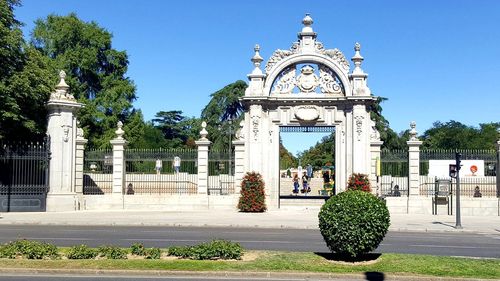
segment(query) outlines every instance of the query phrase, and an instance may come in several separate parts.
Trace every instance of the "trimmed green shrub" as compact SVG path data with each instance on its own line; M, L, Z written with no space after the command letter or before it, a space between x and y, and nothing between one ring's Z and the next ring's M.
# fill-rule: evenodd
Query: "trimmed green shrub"
M387 232L390 222L390 216L385 203L370 193L362 191L346 191L330 198L322 207L319 213L319 225L320 231L329 249L333 252L351 257L355 257L373 250L377 248Z
M239 202L237 208L242 212L263 212L267 209L265 201L265 184L260 174L255 172L248 172L244 177L241 184L241 188Z
M100 257L105 257L108 259L127 259L127 252L126 250L116 246L112 246L105 245L98 247L98 252Z
M348 181L347 190L358 190L368 192L372 191L371 190L370 182L367 174L355 173L350 176L350 177Z
M28 240L16 240L0 246L0 258L15 258L19 256L28 259L52 259L59 258L59 253L58 249L55 245L43 242L34 241Z
M70 248L66 256L67 256L68 259L93 259L97 257L98 253L99 252L95 249L91 248L86 245L78 245Z
M161 254L162 252L160 248L156 248L154 247L145 250L145 255L146 259L159 259L161 258Z
M174 247L170 247L168 251L168 255L173 256L177 256L183 258L187 258L197 260L222 259L241 259L243 249L239 243L223 240L214 240L208 243L204 243L194 246Z
M135 243L131 245L130 250L131 254L139 256L144 256L146 252L146 250L143 244L141 243Z

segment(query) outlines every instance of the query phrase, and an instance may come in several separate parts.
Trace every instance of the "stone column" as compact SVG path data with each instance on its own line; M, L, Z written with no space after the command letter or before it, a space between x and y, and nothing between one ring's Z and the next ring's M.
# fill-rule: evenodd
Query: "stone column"
M50 137L50 148L51 154L49 178L49 191L47 195L47 211L64 211L75 210L76 206L75 195L75 174L76 125L76 119L75 115L78 109L84 105L77 102L73 96L69 93L69 87L65 82L66 75L64 71L59 72L60 81L56 88L55 92L51 93L50 98L47 104L48 114L48 122L47 133Z
M83 130L81 128L77 127L76 141L76 146L75 169L75 191L78 195L83 193L83 179L84 159L84 153L85 145L87 144L88 140L84 138ZM77 126L78 126L79 121L78 123L77 121Z
M112 195L122 195L124 190L125 178L125 158L124 153L127 142L123 137L124 132L122 129L123 124L120 120L117 124L118 129L115 132L117 137L110 141L113 151L113 176Z
M239 125L239 129L235 133L236 140L232 142L235 148L235 168L234 179L235 193L239 195L241 186L240 185L246 171L246 167L245 166L246 162L245 155L245 130L244 126L246 121L242 120Z
M411 126L410 135L410 139L407 143L408 147L409 174L408 177L409 185L408 183L409 189L409 196L419 196L420 176L419 170L420 160L420 145L423 143L417 139L416 123L413 120L410 125Z
M198 194L207 194L208 186L208 153L211 142L206 138L208 134L206 130L206 124L204 120L202 123L202 129L200 133L201 138L195 142L198 147Z

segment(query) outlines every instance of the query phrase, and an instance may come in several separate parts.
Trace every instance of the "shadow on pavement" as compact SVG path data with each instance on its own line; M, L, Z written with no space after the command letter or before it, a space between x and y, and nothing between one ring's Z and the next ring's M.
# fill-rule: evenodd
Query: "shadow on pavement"
M438 224L452 228L455 228L455 225L453 225L437 221L433 221L432 224Z

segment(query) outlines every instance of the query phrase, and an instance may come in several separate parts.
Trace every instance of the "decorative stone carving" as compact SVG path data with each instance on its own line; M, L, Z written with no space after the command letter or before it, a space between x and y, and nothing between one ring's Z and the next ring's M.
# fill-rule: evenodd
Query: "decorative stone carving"
M285 50L277 49L272 55L267 62L265 68L267 74L271 69L272 69L274 65L283 59L291 55L295 52L296 52L298 48L298 44L296 45L292 45L292 49L290 50Z
M243 140L245 139L244 126L245 123L243 119L239 124L239 127L235 133L235 136L237 140Z
M122 128L123 127L123 123L120 121L118 121L117 124L117 130L115 132L116 136L117 135L116 139L121 139L119 140L123 139L123 136L125 132L124 131Z
M362 125L363 127L363 121L364 117L359 115L354 117L356 127L357 139L359 141L361 141L361 136L363 132Z
M274 89L273 93L278 94L290 94L293 90L296 84L296 78L295 80L296 72L295 66L293 66L285 69L281 74L279 79L274 88Z
M318 86L319 80L317 76L314 72L314 68L310 65L306 65L301 68L301 73L297 78L297 86L301 91L302 92L307 93L314 92L317 86Z
M251 105L250 109L251 125L252 123L253 140L256 141L257 141L259 137L259 133L260 119L261 109L262 109L261 105L257 105L253 104L255 105Z
M328 56L334 60L345 70L349 70L350 66L349 62L348 61L344 55L339 49L335 48L333 49L327 49L320 53L324 54Z
M335 76L335 75L332 70L327 67L323 65L319 65L320 77L320 84L321 92L327 94L342 94L342 89L338 82L336 81Z
M380 141L380 134L377 129L375 121L371 120L370 119L371 130L370 139L373 141Z
M418 141L417 136L416 123L415 121L411 121L410 124L410 128L411 128L409 133L410 137L410 141Z
M297 119L303 121L313 121L318 119L319 117L319 111L317 107L315 106L302 105L304 106L299 106L295 108L295 110L294 114Z
M61 126L63 129L63 140L64 142L68 142L69 138L69 132L71 127L72 129L72 126L68 125L63 125Z
M59 84L56 87L56 88L55 92L52 92L50 96L50 100L54 100L67 101L75 102L76 101L74 97L74 96L69 93L69 86L65 83L66 74L62 69L59 74L60 80Z
M201 125L202 129L200 132L200 138L201 136L200 140L207 140L208 131L206 129L207 124L204 120Z

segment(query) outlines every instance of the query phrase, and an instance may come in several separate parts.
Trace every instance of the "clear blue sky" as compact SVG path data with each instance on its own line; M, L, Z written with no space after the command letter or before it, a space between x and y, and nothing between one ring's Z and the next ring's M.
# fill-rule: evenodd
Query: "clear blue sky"
M134 107L142 109L147 121L159 110L182 110L186 116L199 116L202 109L209 101L209 95L226 85L240 79L247 81L245 76L252 71L251 57L255 43L261 44L261 54L266 61L275 49L288 49L301 28L301 21L305 13L311 13L318 38L328 48L339 48L348 58L352 57L354 42L361 42L364 59L363 68L369 75L368 84L373 94L389 98L383 105L383 113L395 131L399 132L408 128L410 121L415 120L419 134L431 127L433 122L455 120L468 125L500 121L500 0L477 0L363 1L183 1L87 0L83 1L25 0L15 13L17 19L25 23L25 36L31 31L37 18L43 18L52 13L64 16L73 11L83 20L96 22L113 34L113 47L119 50L126 50L130 60L128 75L136 84L138 98ZM292 151L306 149L308 145L301 141L304 148L292 148ZM319 139L308 137L313 144Z

